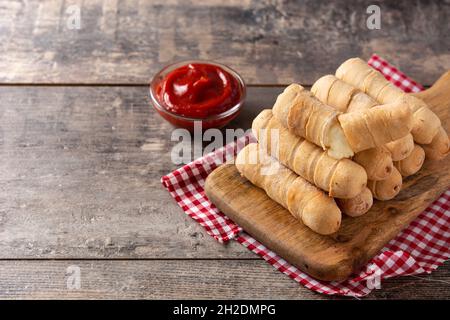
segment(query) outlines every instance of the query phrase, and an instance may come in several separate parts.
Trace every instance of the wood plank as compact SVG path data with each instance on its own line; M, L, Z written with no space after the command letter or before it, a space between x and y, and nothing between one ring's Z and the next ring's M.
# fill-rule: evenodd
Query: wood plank
M214 260L200 261L185 260L153 261L0 261L0 299L7 299L164 299L326 299L327 296L317 294L298 284L263 261L257 260L243 260L221 261ZM450 282L450 264L447 263L432 274L388 279L381 284L381 289L373 291L367 298L371 299L450 299L450 293L448 289ZM78 266L80 271L80 289L67 289L68 276L73 273L73 269L66 270L70 266Z
M0 83L146 83L160 67L170 62L188 58L212 59L225 63L242 73L248 83L265 84L299 82L310 85L323 74L333 72L340 63L351 56L360 56L366 59L375 51L424 84L431 84L450 64L450 33L448 29L449 4L440 0L411 2L407 0L381 3L381 30L368 30L366 24L368 4L359 0L319 1L311 0L298 2L274 1L210 1L199 4L180 0L166 1L108 1L104 0L76 1L49 0L39 1L1 0L0 5ZM70 14L67 10L72 5L78 5L81 13L81 29L69 29Z
M175 258L251 258L255 256L233 241L227 246L221 245L204 232L203 228L186 216L160 184L160 177L181 165L171 163L170 151L175 142L171 141L172 127L162 120L148 104L146 87L0 87L0 154L2 158L0 165L0 258L125 258L154 257ZM250 88L247 102L243 112L234 122L232 126L247 128L260 108L260 103L271 104L281 88Z

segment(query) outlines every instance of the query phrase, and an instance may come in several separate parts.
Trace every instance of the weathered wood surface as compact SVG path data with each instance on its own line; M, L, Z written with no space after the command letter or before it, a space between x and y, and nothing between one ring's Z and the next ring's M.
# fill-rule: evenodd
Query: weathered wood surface
M414 1L378 2L382 10L382 30L370 31L365 26L367 7L372 1L271 1L243 0L198 2L175 0L156 1L80 0L0 0L0 197L0 298L325 298L298 285L235 242L225 246L219 244L183 213L160 185L159 177L178 166L170 162L169 151L176 142L170 142L171 127L160 120L147 104L147 88L114 86L118 84L146 84L155 72L168 62L188 58L212 59L228 64L242 73L249 84L280 84L295 81L310 85L322 74L334 71L338 63L351 56L368 58L374 51L384 56L422 83L429 86L450 65L448 21L450 10L448 1ZM422 280L411 277L387 280L371 298L448 298L450 268L448 263ZM231 126L247 128L260 109L271 105L280 88L250 88L246 108ZM79 291L66 290L66 267L73 264L81 266L83 288ZM67 26L70 5L80 6L81 30L70 30ZM37 84L90 84L94 87L60 86L33 86ZM28 84L32 86L10 86L15 84Z
M164 123L148 105L145 87L0 87L1 104L0 113L0 180L0 298L223 298L324 298L298 285L235 242L225 246L219 244L205 233L202 228L185 215L160 185L159 177L178 166L171 163L167 154L174 142L169 142L171 127ZM386 280L381 290L374 291L370 298L447 298L450 269L447 263L434 273L421 280L411 277ZM248 128L254 116L263 108L271 105L281 88L260 88L250 87L246 108L231 126ZM65 271L68 265L80 265L82 273L82 291L70 291L66 289ZM89 261L96 258L107 259L133 259L122 261ZM82 261L49 261L44 259L65 259L82 259ZM257 271L248 278L249 268ZM145 261L135 259L157 259Z
M301 286L263 261L257 260L230 260L226 261L206 260L112 261L0 261L0 299L16 298L37 299L164 299L315 299L325 299L328 297L313 292ZM418 277L406 277L390 279L382 282L380 290L375 290L366 298L371 299L431 299L435 298L450 299L450 265L447 263L430 275L422 275ZM80 289L68 289L67 282L73 268L67 273L68 266L78 266L80 271Z
M146 87L0 87L1 104L0 109L0 239L0 258L158 258L224 258L255 257L233 241L227 246L221 245L207 235L199 225L186 216L161 185L160 178L180 165L171 163L170 150L178 142L171 142L172 128L149 106ZM270 105L281 88L250 88L244 112L234 121L234 126L247 128L262 105Z
M311 85L322 74L333 72L339 63L352 56L360 56L367 59L375 51L424 84L431 84L442 71L450 66L450 34L449 29L450 3L446 1L377 1L381 8L381 30L369 30L366 26L367 8L374 1L360 0L318 1L314 0L302 1L217 0L199 3L181 0L132 1L102 0L83 1L79 0L11 1L0 1L0 83L146 83L160 67L172 61L189 58L213 59L230 65L241 73L248 83L267 84L298 82ZM71 15L72 4L80 8L80 29L70 29Z

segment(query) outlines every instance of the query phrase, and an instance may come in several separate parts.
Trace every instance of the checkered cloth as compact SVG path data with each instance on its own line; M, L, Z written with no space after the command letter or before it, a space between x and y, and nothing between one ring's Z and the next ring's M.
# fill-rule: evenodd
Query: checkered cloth
M394 239L387 244L358 274L342 282L328 282L316 280L290 264L246 233L236 224L219 211L206 197L203 188L206 177L219 165L225 161L234 157L238 150L250 142L254 142L253 136L244 136L233 143L229 144L218 150L180 168L165 176L161 180L163 185L186 213L205 228L206 232L222 243L233 239L261 257L280 271L299 283L310 289L323 294L359 297L365 296L378 286L380 280L396 276L412 275L424 273L430 273L450 258L450 188L441 197L428 207L425 211ZM407 92L417 92L423 90L422 86L406 76L377 55L373 55L369 61L370 65L385 75L387 79Z

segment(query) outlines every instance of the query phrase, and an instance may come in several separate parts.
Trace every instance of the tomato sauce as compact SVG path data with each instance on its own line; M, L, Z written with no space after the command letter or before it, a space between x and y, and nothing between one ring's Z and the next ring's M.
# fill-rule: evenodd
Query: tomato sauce
M155 89L156 96L161 106L171 113L188 118L202 120L212 119L225 113L241 102L245 90L242 82L229 72L217 65L204 63L189 63L173 70L166 74L157 85Z

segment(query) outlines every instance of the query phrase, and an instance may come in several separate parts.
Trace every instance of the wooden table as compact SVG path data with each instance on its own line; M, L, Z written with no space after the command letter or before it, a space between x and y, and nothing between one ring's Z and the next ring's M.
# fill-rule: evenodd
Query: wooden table
M326 298L300 286L236 243L221 245L206 234L202 228L185 215L160 184L160 177L177 167L170 160L172 127L162 120L149 106L147 84L158 68L170 62L186 58L213 59L229 65L238 70L250 85L245 110L230 126L248 128L253 117L264 107L270 106L281 89L280 85L296 81L308 86L321 75L332 72L340 62L351 56L369 57L375 51L424 84L430 85L450 64L449 2L434 1L381 3L382 25L380 30L367 30L366 23L368 2L360 1L224 1L214 0L198 5L175 0L140 1L82 0L2 1L0 6L0 298L257 298L318 299ZM450 298L450 263L445 264L431 275L397 278L383 282L381 290L375 290L369 298ZM80 287L66 284L74 268L81 271ZM73 28L73 14L79 7L81 16L80 29Z

